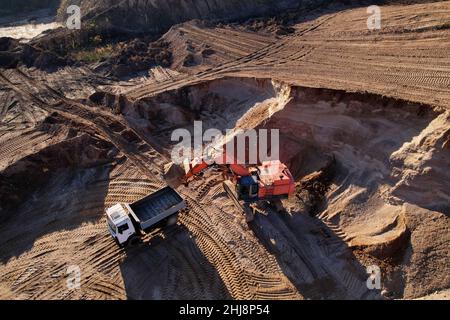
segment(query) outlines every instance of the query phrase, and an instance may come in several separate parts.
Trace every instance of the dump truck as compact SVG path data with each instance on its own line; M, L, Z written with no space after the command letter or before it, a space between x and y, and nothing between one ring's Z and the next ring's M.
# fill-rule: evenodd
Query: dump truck
M168 225L176 223L177 214L186 207L186 203L180 195L175 190L170 187L166 187L162 189L130 204L126 203L119 203L107 209L106 213L109 232L118 244L122 246L139 242L145 234L152 230L156 226L164 222Z

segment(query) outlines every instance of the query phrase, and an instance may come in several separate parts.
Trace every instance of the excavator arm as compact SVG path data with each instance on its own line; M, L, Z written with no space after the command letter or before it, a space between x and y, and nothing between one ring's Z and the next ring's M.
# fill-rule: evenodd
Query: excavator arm
M193 161L189 163L185 163L185 173L184 180L186 183L192 178L195 176L199 175L201 173L210 166L203 160L194 159Z
M191 162L185 164L185 171L184 182L187 183L194 177L199 175L205 170L211 166L218 165L224 167L225 170L235 176L247 176L251 175L249 168L244 165L234 163L228 164L221 164L217 161L210 164L201 159L195 159Z

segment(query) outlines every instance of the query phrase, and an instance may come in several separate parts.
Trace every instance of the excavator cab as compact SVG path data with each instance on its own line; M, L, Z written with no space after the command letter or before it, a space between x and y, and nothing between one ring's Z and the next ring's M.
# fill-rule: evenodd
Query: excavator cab
M236 185L236 189L238 196L239 200L249 201L253 200L257 200L259 188L257 177L253 175L249 176L243 176L239 178Z

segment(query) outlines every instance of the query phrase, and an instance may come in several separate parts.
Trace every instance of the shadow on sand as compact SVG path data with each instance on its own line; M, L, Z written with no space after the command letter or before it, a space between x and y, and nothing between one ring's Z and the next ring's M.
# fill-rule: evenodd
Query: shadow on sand
M227 300L231 298L217 271L205 257L185 227L181 225L165 228L161 233L150 240L134 247L126 248L126 258L120 265L121 272L125 287L127 298L134 300L205 300L218 299Z
M307 214L297 213L292 216L286 213L278 213L273 211L266 217L257 215L251 225L252 230L269 252L275 256L283 272L303 296L306 299L377 299L381 298L379 290L368 290L366 282L369 276L366 272L366 267L361 265L347 245L336 233L320 220Z

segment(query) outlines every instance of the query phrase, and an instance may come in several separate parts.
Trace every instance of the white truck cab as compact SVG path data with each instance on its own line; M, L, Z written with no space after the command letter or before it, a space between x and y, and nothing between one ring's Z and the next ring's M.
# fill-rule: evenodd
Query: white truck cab
M168 186L132 203L120 203L113 206L106 210L108 228L112 236L119 245L134 244L138 241L141 241L143 236L148 232L164 222L168 225L176 223L177 216L178 212L186 208L186 203L180 195L170 187Z
M131 219L127 211L122 204L117 204L112 207L108 209L106 213L107 215L108 228L113 238L121 245L126 243L132 236L136 234L136 231Z

